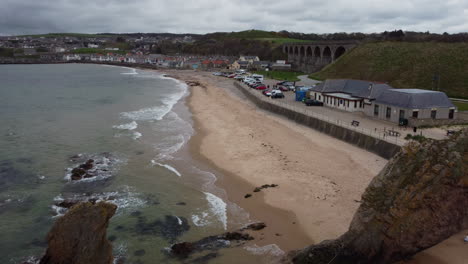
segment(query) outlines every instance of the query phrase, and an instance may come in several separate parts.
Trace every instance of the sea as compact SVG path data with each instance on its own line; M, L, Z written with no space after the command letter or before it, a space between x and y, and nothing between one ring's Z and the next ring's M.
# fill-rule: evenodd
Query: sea
M55 221L69 210L60 204L65 201L108 201L119 206L108 227L108 239L112 242L115 259L135 264L170 263L267 263L280 251L277 247L231 246L226 240L215 249L197 253L190 261L170 257L167 249L176 242L192 241L234 230L252 222L248 212L226 199L226 192L215 184L219 176L215 169L192 158L187 144L195 132L191 114L185 102L190 92L186 84L155 71L105 65L83 64L55 64L50 65L0 65L0 264L18 263L41 256L47 247L46 236ZM71 180L71 170L90 159L94 160L94 177Z

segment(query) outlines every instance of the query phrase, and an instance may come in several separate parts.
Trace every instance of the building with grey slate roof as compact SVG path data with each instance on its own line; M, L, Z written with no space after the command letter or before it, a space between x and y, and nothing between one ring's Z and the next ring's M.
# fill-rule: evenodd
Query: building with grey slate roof
M429 124L434 124L434 120L447 120L456 118L456 108L444 92L426 90L418 89L395 89L387 84L368 81L341 79L327 80L316 86L311 88L308 94L309 97L323 102L325 106L351 112L362 112L369 116L389 121L395 123L414 125Z
M456 111L456 107L450 100L444 92L426 90L418 89L388 89L375 98L372 103L373 108L366 108L365 114L396 123L403 122L409 122L409 125L419 125L424 124L424 120L432 120L455 119ZM432 124L434 122L428 122Z

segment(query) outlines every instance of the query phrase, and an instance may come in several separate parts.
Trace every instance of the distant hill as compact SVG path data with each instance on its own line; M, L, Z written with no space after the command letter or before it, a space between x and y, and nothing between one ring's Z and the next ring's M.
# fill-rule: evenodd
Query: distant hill
M411 88L434 89L438 87L452 97L468 98L468 43L418 42L414 43L406 42L378 42L374 43L366 43L358 46L341 57L334 63L328 66L318 73L310 74L312 78L322 79L333 78L347 78L369 80L386 82L397 88Z

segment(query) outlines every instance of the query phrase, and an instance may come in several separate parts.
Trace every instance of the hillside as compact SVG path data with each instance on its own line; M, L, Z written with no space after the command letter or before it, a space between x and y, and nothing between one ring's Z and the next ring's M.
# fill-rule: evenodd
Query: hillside
M349 78L388 82L391 85L397 88L414 88L431 89L439 85L441 91L445 92L452 97L468 98L468 43L418 42L420 43L400 42L378 42L363 44L348 52L334 63L328 66L321 71L311 75L312 78L322 79L333 78ZM441 77L437 81L437 75Z

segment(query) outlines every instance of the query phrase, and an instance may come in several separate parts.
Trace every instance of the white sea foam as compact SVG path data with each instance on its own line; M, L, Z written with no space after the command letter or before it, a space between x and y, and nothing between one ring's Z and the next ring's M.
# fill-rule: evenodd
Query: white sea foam
M160 153L154 158L159 161L164 160L168 160L173 159L173 158L172 154L176 153L178 151L185 145L189 138L186 138L183 134L179 134L171 137L168 137L165 141L160 143L155 146L156 150Z
M179 91L171 94L166 97L162 99L162 104L161 106L145 108L138 110L129 112L125 112L121 113L121 117L137 121L142 121L161 120L170 112L175 104L186 94L188 90L187 85L177 80L173 79L178 85Z
M246 250L256 255L266 255L266 254L275 256L276 257L282 256L285 255L285 252L279 248L276 244L272 244L261 247L257 246L258 245L248 246L244 247Z
M138 75L139 74L136 69L130 68L129 69L133 70L130 72L120 73L123 75Z
M68 181L73 183L82 182L89 182L98 180L102 180L110 177L114 175L118 170L121 164L127 162L123 158L119 158L114 155L102 154L95 154L93 155L82 155L78 164L66 169L67 172L64 178ZM79 165L86 161L88 159L93 159L94 161L92 169L87 172L95 176L88 178L83 178L79 180L75 181L70 180L72 175L71 171Z
M192 221L194 225L199 227L204 226L206 226L210 224L211 223L208 219L209 214L206 212L202 212L200 215L196 214L191 216Z
M132 137L132 139L136 140L142 137L142 134L139 132L135 132L137 131L133 132Z
M76 194L72 196L68 196L65 198L61 195L54 198L54 203L51 207L55 214L56 215L52 217L57 217L61 216L67 212L68 208L61 207L54 205L66 200L69 201L84 201L95 200L96 202L105 201L117 205L117 210L116 215L120 214L124 210L138 208L144 206L146 202L139 193L135 193L129 186L123 186L122 191L107 192L89 195L85 194Z
M227 230L227 205L222 199L215 195L207 192L204 192L204 193L209 204L210 208L213 213L218 219L222 224L224 229Z
M135 130L138 126L137 122L133 121L132 122L124 124L118 125L113 126L113 128L117 129L126 130Z
M180 218L176 216L177 220L178 220L178 224L181 225L183 224L183 222Z
M167 164L162 164L157 162L153 160L151 160L152 165L157 165L165 168L171 171L175 174L180 177L182 176L180 172L178 171L173 167Z

